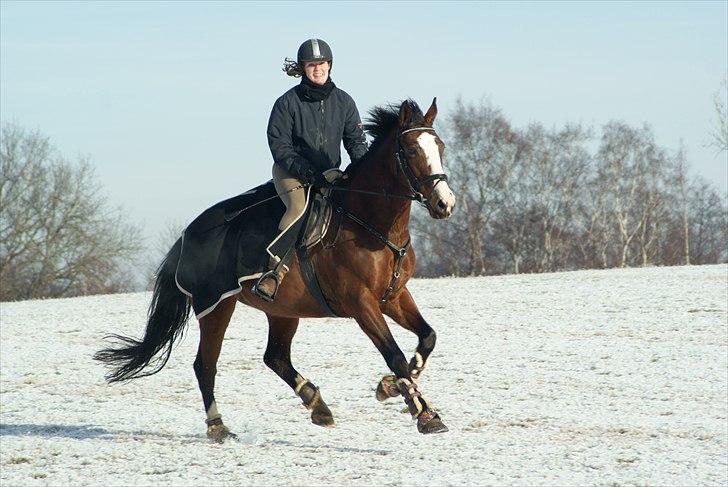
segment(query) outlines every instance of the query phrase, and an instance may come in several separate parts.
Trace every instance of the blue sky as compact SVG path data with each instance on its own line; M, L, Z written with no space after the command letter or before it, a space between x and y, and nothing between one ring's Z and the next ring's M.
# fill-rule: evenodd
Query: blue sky
M293 57L301 41L316 36L328 41L334 52L333 80L355 98L363 117L371 107L409 97L426 106L437 95L440 114L446 114L460 95L465 101L491 100L519 127L536 120L549 126L578 121L596 128L615 118L634 124L651 123L659 144L676 149L682 140L694 170L725 190L728 185L726 153L719 155L704 146L716 121L711 98L728 70L728 2L301 2L291 3L221 2L0 2L0 118L46 133L66 156L89 155L112 204L121 205L133 221L143 225L150 244L169 222L186 223L210 205L269 179L272 163L264 134L273 101L297 81L281 73L283 57Z

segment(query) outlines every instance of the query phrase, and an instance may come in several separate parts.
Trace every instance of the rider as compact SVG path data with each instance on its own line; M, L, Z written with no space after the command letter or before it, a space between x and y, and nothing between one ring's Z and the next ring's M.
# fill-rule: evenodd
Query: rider
M367 152L367 144L359 113L351 96L334 85L329 75L332 67L333 56L329 45L321 39L308 39L299 47L296 62L286 58L283 70L290 76L302 78L301 83L287 91L276 100L271 113L267 130L268 143L274 160L272 175L276 190L287 208L278 226L280 234L267 249L270 255L269 269L253 287L252 292L267 301L273 301L279 286L288 270L306 202L306 186L324 187L328 184L323 172L341 165L341 140L353 163L358 160Z

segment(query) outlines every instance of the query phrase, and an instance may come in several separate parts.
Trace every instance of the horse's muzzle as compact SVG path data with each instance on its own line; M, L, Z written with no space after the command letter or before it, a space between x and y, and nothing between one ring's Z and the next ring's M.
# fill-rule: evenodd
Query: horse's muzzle
M455 203L455 196L445 181L437 183L428 199L427 207L431 216L436 219L445 219L450 217L454 211Z

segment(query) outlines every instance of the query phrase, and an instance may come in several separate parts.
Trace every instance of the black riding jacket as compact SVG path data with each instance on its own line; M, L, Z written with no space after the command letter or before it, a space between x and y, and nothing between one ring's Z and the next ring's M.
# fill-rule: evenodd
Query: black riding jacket
M358 110L351 96L335 86L328 97L321 101L305 101L294 87L277 99L271 113L267 130L268 143L275 163L280 165L296 177L309 167L320 172L341 166L340 146L343 139L344 146L352 161L360 159L367 152L367 144Z

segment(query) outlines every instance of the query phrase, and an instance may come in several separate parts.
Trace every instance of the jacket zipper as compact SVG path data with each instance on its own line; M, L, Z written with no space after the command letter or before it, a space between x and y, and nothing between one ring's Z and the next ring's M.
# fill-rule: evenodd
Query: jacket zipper
M324 101L320 100L321 123L320 147L323 151L325 148L326 143L325 138L325 118Z

